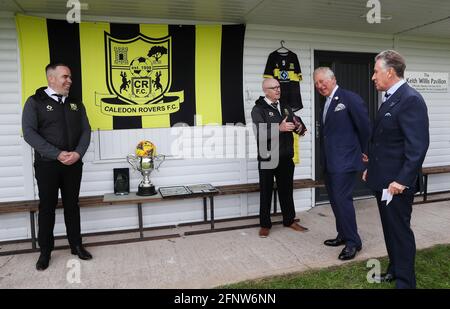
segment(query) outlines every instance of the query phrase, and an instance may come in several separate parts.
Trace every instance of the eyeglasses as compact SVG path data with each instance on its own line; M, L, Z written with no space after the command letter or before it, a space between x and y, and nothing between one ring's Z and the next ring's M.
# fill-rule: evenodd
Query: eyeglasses
M276 90L280 90L280 86L276 86L272 87L266 87L266 89Z

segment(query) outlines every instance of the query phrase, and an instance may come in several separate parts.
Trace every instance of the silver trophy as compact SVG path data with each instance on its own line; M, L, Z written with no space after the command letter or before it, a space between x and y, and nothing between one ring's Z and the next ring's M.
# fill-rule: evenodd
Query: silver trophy
M150 175L154 169L158 169L166 157L163 155L154 155L156 148L150 141L144 141L139 143L136 149L136 155L131 154L127 156L127 161L132 166L134 170L141 172L143 178L138 187L137 195L142 196L148 196L153 195L157 193L155 187L152 183L150 179Z

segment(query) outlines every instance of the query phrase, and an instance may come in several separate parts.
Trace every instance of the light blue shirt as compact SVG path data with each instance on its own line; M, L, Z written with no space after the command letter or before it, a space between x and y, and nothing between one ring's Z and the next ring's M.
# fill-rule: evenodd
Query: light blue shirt
M335 93L337 90L339 86L337 85L336 85L331 94L331 95L327 97L324 107L323 116L323 123L325 123L326 115L329 108L331 102L333 98Z
M401 79L387 90L386 92L388 95L388 97L391 97L398 89L400 87L407 82L403 79ZM385 96L383 96L383 103L386 99Z

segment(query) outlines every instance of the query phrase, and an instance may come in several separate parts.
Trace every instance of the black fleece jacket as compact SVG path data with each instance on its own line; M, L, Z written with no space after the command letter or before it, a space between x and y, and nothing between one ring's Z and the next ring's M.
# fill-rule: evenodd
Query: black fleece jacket
M255 134L257 139L258 153L258 161L269 161L272 148L272 146L276 147L277 141L273 139L278 135L278 147L280 160L283 159L292 159L294 155L293 142L293 132L283 132L279 131L279 125L287 115L287 122L293 122L294 115L290 106L280 104L282 115L275 109L267 104L262 95L255 103L251 113L252 119L255 126ZM273 131L275 135L271 137L271 127L274 127ZM263 146L264 140L265 139L267 143L267 147Z
M35 149L35 156L36 160L40 160L49 161L56 160L61 151L74 151L80 154L82 159L90 143L91 131L85 108L81 102L78 102L70 97L66 98L65 102L61 104L49 97L45 91L46 87L42 87L37 90L35 94L29 97L25 104L22 116L22 128L25 141Z

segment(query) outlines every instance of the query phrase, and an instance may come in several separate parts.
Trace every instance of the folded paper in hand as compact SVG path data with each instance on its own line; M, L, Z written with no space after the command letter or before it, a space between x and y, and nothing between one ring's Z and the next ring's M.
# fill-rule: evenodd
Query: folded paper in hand
M386 206L390 203L393 197L393 195L387 190L389 189L383 189L382 194L381 201L386 201Z

